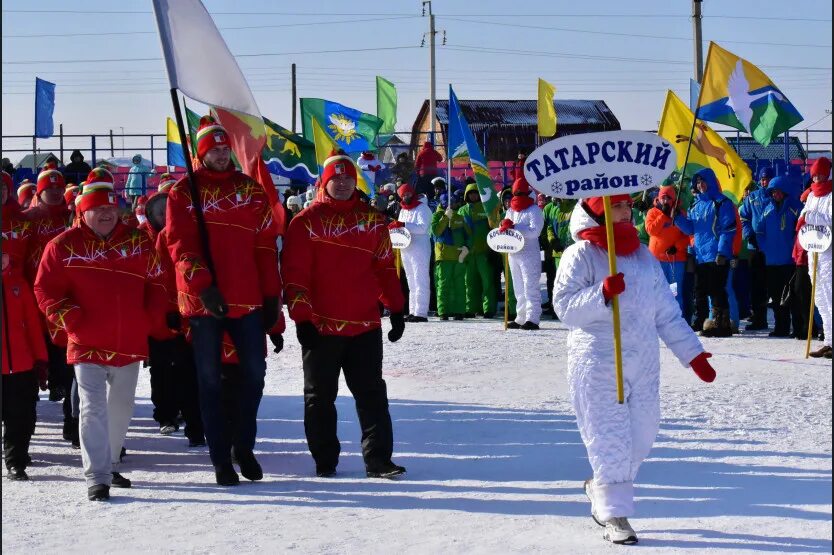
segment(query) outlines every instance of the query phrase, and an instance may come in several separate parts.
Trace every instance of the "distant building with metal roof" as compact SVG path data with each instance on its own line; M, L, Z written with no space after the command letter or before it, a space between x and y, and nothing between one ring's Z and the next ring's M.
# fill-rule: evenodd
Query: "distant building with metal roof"
M537 133L537 100L460 100L461 110L482 149L486 144L485 155L488 160L514 160L519 152L529 153L536 147ZM556 137L582 133L616 130L621 129L619 121L603 100L562 100L553 100L558 122ZM435 146L445 158L446 133L448 126L448 100L436 100L436 109ZM429 130L429 101L425 100L412 127L411 147L416 150L427 137Z

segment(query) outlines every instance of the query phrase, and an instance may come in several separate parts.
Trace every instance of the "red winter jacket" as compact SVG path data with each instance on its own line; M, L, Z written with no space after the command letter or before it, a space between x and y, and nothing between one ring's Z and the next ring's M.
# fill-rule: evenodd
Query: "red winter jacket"
M29 259L29 266L27 270L27 278L33 283L38 271L38 266L44 250L49 242L67 229L70 216L70 212L65 203L55 206L50 206L41 203L26 210L23 214L32 223L33 235L33 243Z
M312 321L323 335L354 336L380 327L379 300L393 312L402 312L403 298L394 264L394 258L385 216L366 205L355 194L349 201L337 201L326 195L293 218L284 241L282 264L285 282L285 297L290 317L297 322Z
M12 195L9 195L7 202L2 209L2 255L7 261L2 273L2 374L32 370L36 361L47 361L43 327L30 284L25 279L24 272L31 245L31 224L23 216Z
M236 318L262 307L265 297L280 297L281 286L276 245L277 236L268 199L261 185L238 171L213 172L201 167L195 173L206 224L218 287L229 307L229 317ZM198 296L211 284L211 277L204 260L201 243L193 211L188 179L184 177L169 190L167 205L167 231L168 247L175 270L179 309L184 317L209 315Z
M68 336L67 363L87 362L119 367L145 359L148 353L148 336L166 327L165 317L168 300L161 265L153 244L147 234L118 222L109 239L100 239L84 222L51 240L44 252L34 288L39 307L51 323L64 329Z
M422 176L437 175L438 171L437 164L443 161L443 157L436 151L430 143L425 143L417 155L415 162L415 168L418 174Z

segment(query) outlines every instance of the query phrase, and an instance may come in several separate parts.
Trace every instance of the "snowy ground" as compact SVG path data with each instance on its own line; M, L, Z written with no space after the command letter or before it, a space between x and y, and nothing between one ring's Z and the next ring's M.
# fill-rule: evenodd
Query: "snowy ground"
M638 516L632 519L641 541L634 549L606 544L592 519L580 483L591 474L570 408L565 377L565 326L546 319L540 332L502 332L499 321L432 322L409 326L400 344L386 344L385 370L396 437L395 460L408 468L407 478L398 482L365 479L358 444L359 431L349 392L339 399L342 456L337 479L316 479L303 434L300 353L291 327L285 352L270 356L266 390L260 412L258 454L266 474L264 481L227 489L216 487L206 450L187 450L184 437L161 437L152 419L147 370L140 377L137 409L127 440L126 474L134 481L133 490L114 490L111 503L87 502L78 453L60 439L60 404L40 402L41 419L32 447L31 483L2 482L2 552L145 552L460 553L550 552L581 553L636 549L658 552L832 552L831 361L802 359L803 342L771 339L764 334L743 338L704 340L720 376L714 384L704 384L663 350L662 421L657 444L638 477Z

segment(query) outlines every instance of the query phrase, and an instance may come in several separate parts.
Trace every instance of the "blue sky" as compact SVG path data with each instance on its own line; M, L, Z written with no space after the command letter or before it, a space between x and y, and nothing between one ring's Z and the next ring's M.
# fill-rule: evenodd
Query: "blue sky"
M685 0L564 2L533 0L523 2L434 0L437 29L446 33L437 37L438 98L446 98L447 85L452 82L459 98L536 98L536 78L541 76L557 86L557 98L605 99L625 128L650 129L656 126L667 87L685 95L693 69L691 3ZM130 133L161 133L172 108L150 1L56 0L7 0L3 2L2 33L2 134L32 134L34 77L39 76L57 84L55 123L63 122L65 133L106 133L108 129ZM428 25L419 0L397 2L314 0L303 2L203 0L234 54L249 54L238 59L264 115L288 127L291 121L290 63L298 64L298 95L331 99L368 112L375 112L374 75L383 75L397 85L399 95L398 130L409 130L422 101L428 97L428 49L419 47ZM763 68L806 117L799 129L824 118L814 127L830 129L832 48L830 0L773 1L767 0L704 1L704 47L712 39Z

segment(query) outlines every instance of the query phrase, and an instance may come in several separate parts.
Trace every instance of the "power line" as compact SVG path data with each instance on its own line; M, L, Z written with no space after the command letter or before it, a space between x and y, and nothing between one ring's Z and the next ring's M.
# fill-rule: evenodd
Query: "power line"
M502 22L486 21L464 18L443 17L445 20L496 26L555 31L599 35L628 37L629 38L647 38L691 42L691 37L689 37L643 34L635 33L624 33L609 31L584 30L578 29L559 27L515 24ZM798 47L831 48L831 45L803 44L728 40L720 40L724 43Z
M312 13L259 11L260 12L251 12L237 11L231 12L211 11L210 15L252 15L257 16L272 15L309 17L330 16L420 16L412 12L386 13L338 13L316 12ZM62 14L97 15L152 15L154 11L146 10L57 10L52 9L46 10L14 10L3 10L3 14L12 13L36 13L40 15Z

